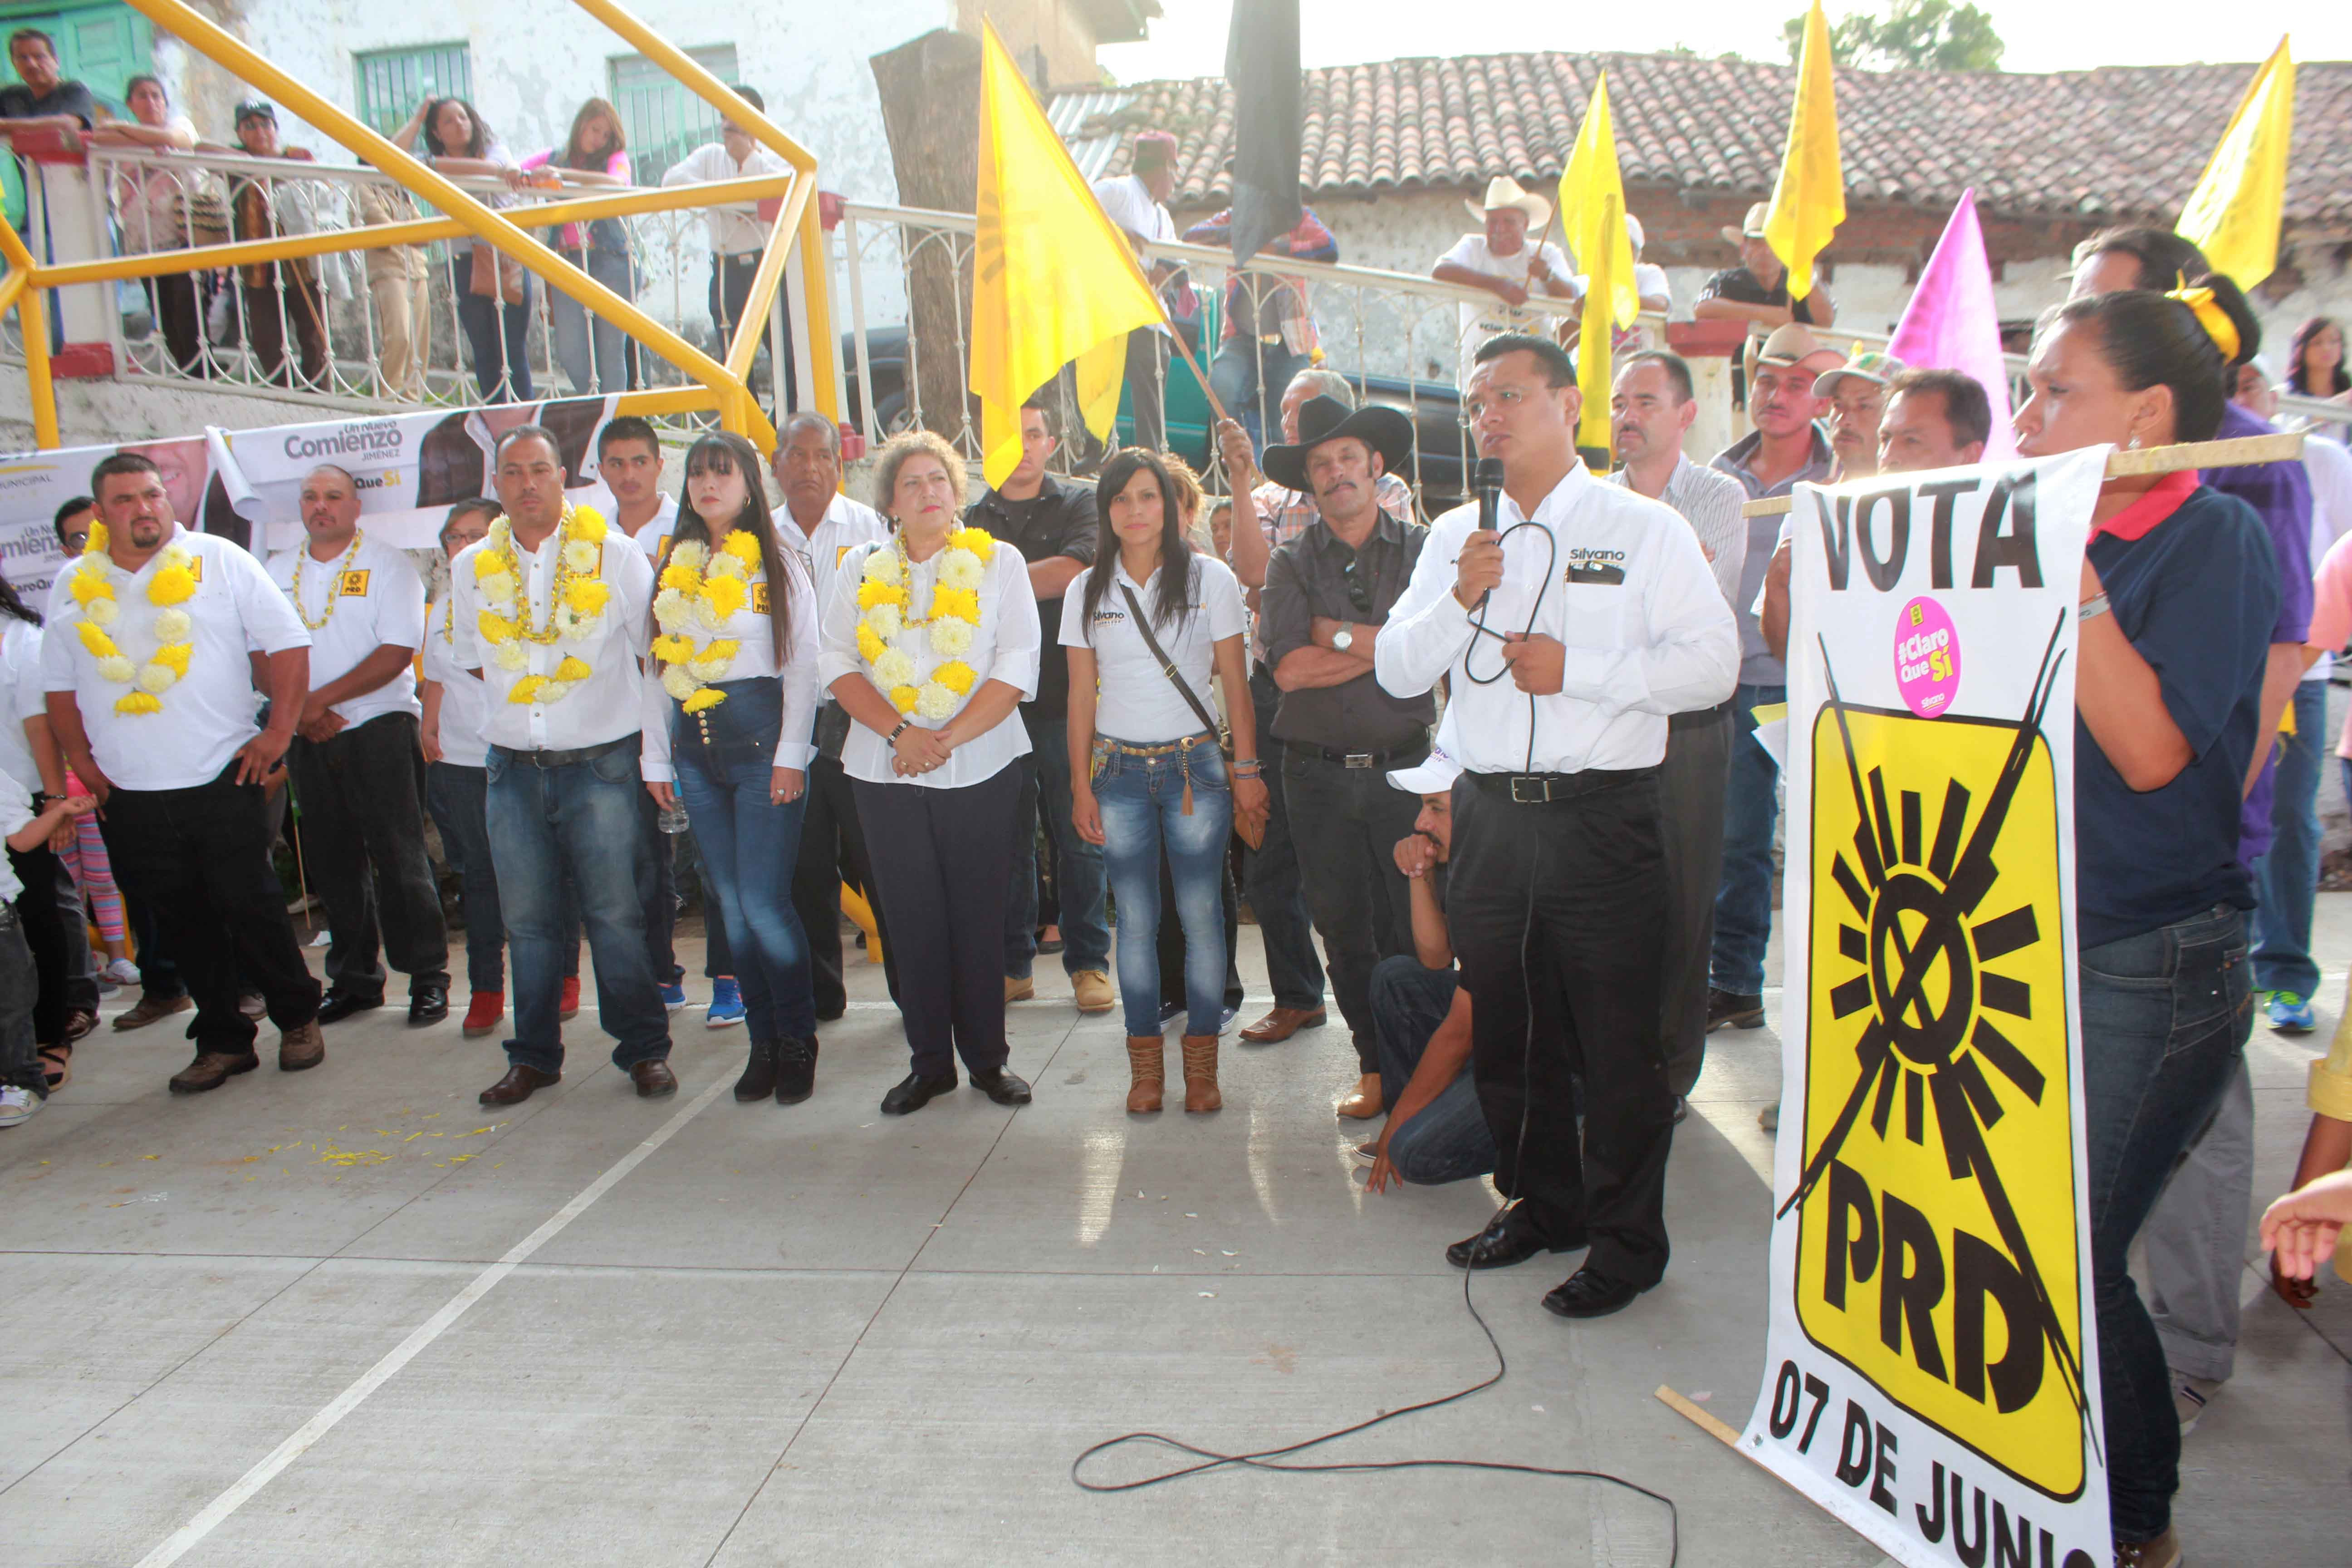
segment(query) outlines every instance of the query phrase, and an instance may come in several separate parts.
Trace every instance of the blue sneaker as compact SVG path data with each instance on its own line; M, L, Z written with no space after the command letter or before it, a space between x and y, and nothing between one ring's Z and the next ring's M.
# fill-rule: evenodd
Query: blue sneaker
M2273 994L2267 1009L2268 1021L2273 1031L2292 1034L2309 1034L2316 1027L2311 1003L2293 993L2282 991Z
M669 1011L677 1011L686 1006L687 1001L682 983L680 981L663 984L659 988L659 994L665 1008Z
M741 997L738 981L730 977L715 977L713 981L713 996L705 1015L707 1026L715 1029L740 1025L745 1021L746 1008Z

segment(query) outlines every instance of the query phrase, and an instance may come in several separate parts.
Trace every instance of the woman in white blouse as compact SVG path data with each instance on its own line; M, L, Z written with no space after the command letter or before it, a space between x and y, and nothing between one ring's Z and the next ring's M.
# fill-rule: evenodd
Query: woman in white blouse
M128 79L123 100L134 117L130 122L110 121L89 130L86 138L96 145L139 149L155 160L117 169L112 192L122 253L142 254L190 247L200 241L186 226L205 189L205 171L194 165L177 171L164 164L162 154L193 151L199 139L192 120L172 112L165 89L157 77L142 73ZM203 309L194 273L154 275L143 280L157 327L173 363L183 374L203 375ZM207 242L221 243L226 232L205 236Z
M1118 916L1117 961L1132 1076L1128 1110L1146 1113L1161 1109L1164 1076L1158 934L1161 917L1160 868L1164 849L1183 936L1187 1025L1181 1046L1187 1111L1213 1111L1223 1104L1217 1080L1218 1038L1227 964L1223 913L1224 858L1235 812L1263 816L1267 795L1258 771L1240 586L1231 568L1191 545L1175 482L1157 454L1130 447L1109 458L1097 482L1098 542L1093 567L1065 598L1059 637L1071 667L1067 731L1076 830L1103 848ZM1209 693L1212 670L1222 683L1235 754L1229 774Z
M936 434L914 431L892 439L877 457L875 504L896 523L893 538L849 550L825 612L820 679L854 721L843 754L889 922L913 1070L882 1101L885 1114L908 1114L955 1086L958 1055L974 1084L1000 1104L1027 1104L1031 1088L1006 1068L1003 931L1021 778L1018 758L1031 749L1016 705L1036 692L1040 642L1038 614L1023 558L1014 548L960 524L967 481L961 457Z
M646 689L665 711L647 727L646 787L666 810L681 795L721 910L748 1019L749 1060L733 1093L739 1101L799 1102L813 1092L816 1032L807 938L790 896L804 806L805 773L817 700L817 615L813 587L797 554L778 541L755 450L737 434L701 437L689 450L676 526L659 562L648 667L660 683Z

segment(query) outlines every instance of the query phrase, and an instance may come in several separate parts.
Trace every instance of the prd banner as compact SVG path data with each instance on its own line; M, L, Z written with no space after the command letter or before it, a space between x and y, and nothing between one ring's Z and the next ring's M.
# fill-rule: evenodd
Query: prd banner
M2093 1568L2112 1556L2101 1435L2074 973L2073 776L2074 687L2081 563L2107 449L1799 490L1793 504L1787 765L1784 1082L1776 1161L1768 1368L1742 1447L1905 1564Z

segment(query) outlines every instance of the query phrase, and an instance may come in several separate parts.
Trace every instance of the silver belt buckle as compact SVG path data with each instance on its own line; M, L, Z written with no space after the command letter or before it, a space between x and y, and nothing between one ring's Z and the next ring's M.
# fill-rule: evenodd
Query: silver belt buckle
M1349 769L1366 769L1373 766L1375 759L1373 753L1349 753L1343 758L1343 765Z
M1521 775L1511 778L1511 798L1515 804L1549 804L1552 780Z

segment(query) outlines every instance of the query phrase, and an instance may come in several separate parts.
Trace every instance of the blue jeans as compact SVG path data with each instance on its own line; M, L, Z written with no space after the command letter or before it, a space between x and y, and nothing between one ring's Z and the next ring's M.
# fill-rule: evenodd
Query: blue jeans
M1464 1068L1438 1096L1399 1127L1392 1122L1388 1133L1388 1156L1399 1177L1411 1184L1437 1184L1492 1173L1496 1164L1496 1150L1465 1058ZM1414 955L1384 959L1373 972L1370 987L1384 1102L1394 1108L1418 1067L1434 1032L1448 1015L1459 985L1458 970L1427 970Z
M586 307L557 289L550 289L548 298L555 355L575 395L609 395L634 389L628 372L630 341L623 330L600 317L592 317ZM635 299L637 281L626 249L560 247L557 253L570 264L587 272L625 299Z
M2299 682L2292 698L2295 734L2281 737L2273 779L2272 845L2253 866L2258 907L2249 923L2253 947L2253 989L2291 993L2308 1001L2319 986L2319 971L2309 951L2319 862L2320 838L2316 798L2326 749L2326 679Z
M1019 819L1014 831L1013 883L1006 900L1005 967L1008 978L1029 978L1035 955L1038 910L1035 821L1041 805L1058 852L1056 892L1066 973L1105 972L1109 968L1110 941L1107 918L1104 850L1077 836L1072 820L1072 789L1064 716L1033 714L1024 708L1022 717L1031 740L1031 753L1020 760L1024 773Z
M529 754L491 748L487 767L486 817L513 968L515 1037L505 1044L510 1062L551 1073L560 1070L564 1057L559 1014L563 965L564 874L570 872L593 954L601 1025L617 1041L611 1059L624 1069L669 1054L667 1018L646 946L641 886L651 875L644 862L652 851L640 833L638 799L646 795L638 773L638 744L635 736L589 760L550 769L532 764Z
M1283 343L1262 344L1253 337L1226 338L1221 344L1210 366L1210 384L1223 404L1244 426L1255 446L1264 446L1264 429L1270 424L1278 430L1281 401L1292 378L1312 363L1306 355L1292 354ZM1259 288L1288 288L1262 279L1255 281Z
M1733 695L1736 719L1726 796L1722 879L1716 897L1711 985L1738 995L1755 995L1762 991L1765 957L1772 921L1772 842L1778 815L1777 792L1779 770L1769 754L1751 738L1757 727L1754 709L1786 702L1786 686L1741 683Z
M812 1037L816 1033L809 944L790 895L806 796L781 805L772 801L772 769L779 726L778 682L772 679L720 683L730 699L701 714L700 732L710 739L698 744L696 720L679 718L673 746L677 775L708 878L722 913L752 1040L768 1042Z
M1177 915L1185 936L1186 1034L1214 1037L1220 1032L1226 965L1222 900L1224 847L1232 828L1233 797L1222 753L1213 737L1196 742L1188 752L1146 757L1123 753L1097 743L1093 784L1105 836L1103 852L1118 911L1118 971L1127 1032L1131 1037L1159 1037L1160 977L1157 942L1160 918L1160 866L1163 845L1173 880ZM1193 802L1192 815L1182 815L1188 767Z
M2178 1481L2179 1435L2167 1363L2155 1327L2128 1270L2128 1252L2180 1155L2211 1116L2240 1062L2252 1026L2252 993L2243 917L2223 907L2159 930L2084 951L2078 961L2093 1271L2113 1531L2119 1542L2149 1541L2165 1531Z
M435 762L427 766L425 805L440 834L445 857L459 874L461 904L465 918L468 986L473 993L503 993L505 926L486 820L487 769ZM568 879L564 883L564 979L575 979L578 970L580 921Z

